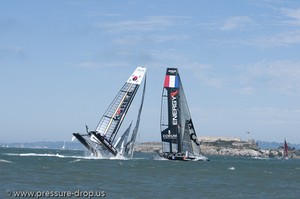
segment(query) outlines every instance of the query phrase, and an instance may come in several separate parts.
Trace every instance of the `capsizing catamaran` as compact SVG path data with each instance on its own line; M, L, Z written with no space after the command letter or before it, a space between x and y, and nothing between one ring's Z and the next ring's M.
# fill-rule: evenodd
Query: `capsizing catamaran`
M209 160L206 156L201 155L200 144L197 137L189 110L186 98L184 92L179 73L177 68L167 68L166 73L162 95L161 106L161 115L160 124L161 132L162 148L162 152L157 153L162 157L171 160L181 160L186 161L190 160L197 161L205 161Z
M124 157L131 158L133 155L134 150L134 146L137 135L140 119L144 99L146 84L146 67L137 67L133 73L125 83L112 102L102 117L94 131L89 131L87 125L86 128L87 134L73 133L73 135L95 156L99 156L110 157L119 155ZM129 141L128 140L132 123L129 126L125 131L122 136L115 141L116 136L132 102L145 75L145 78L141 102L138 113L136 123Z

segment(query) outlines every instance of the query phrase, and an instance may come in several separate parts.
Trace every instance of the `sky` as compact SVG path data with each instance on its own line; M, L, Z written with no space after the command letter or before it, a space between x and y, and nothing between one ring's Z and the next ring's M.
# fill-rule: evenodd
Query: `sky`
M85 132L85 124L94 129L114 97L137 66L147 66L147 88L139 131L138 141L160 141L160 103L165 72L167 67L177 67L179 71L196 131L198 136L225 136L259 140L281 142L285 139L291 143L300 143L300 1L284 0L182 0L130 0L126 1L108 0L63 0L34 1L0 0L0 89L1 93L0 114L0 142L70 141L74 132ZM140 101L141 88L128 114L129 122L135 119Z

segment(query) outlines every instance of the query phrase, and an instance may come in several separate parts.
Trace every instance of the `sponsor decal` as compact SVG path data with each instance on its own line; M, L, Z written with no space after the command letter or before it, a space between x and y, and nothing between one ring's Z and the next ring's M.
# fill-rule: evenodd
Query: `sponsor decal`
M170 93L171 98L172 114L172 123L173 125L177 125L178 121L177 123L177 98L178 90L175 91Z
M191 141L192 139L194 143L198 146L200 145L199 140L198 142L197 137L195 133L191 133L193 134L190 134Z
M168 69L167 73L172 74L176 74L177 70L178 69Z
M171 134L171 132L169 129L168 134L163 134L162 137L163 135L163 139L177 139L177 134Z
M123 110L120 108L117 110L117 114L120 115L121 114Z
M170 93L171 97L176 97L179 91L180 90L176 90L176 91Z

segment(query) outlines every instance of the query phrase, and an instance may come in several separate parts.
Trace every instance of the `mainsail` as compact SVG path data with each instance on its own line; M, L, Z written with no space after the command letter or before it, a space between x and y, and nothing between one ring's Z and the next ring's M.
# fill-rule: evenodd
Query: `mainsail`
M286 159L288 159L289 155L288 154L288 146L286 141L284 138L284 148L283 157Z
M162 153L158 153L163 157L172 160L209 160L201 154L200 146L194 127L181 81L178 70L177 68L167 68L164 84L162 95L161 108L161 120L160 125L161 129Z
M101 151L109 151L112 155L116 156L121 149L122 142L126 142L125 147L127 143L127 140L131 125L127 129L124 134L117 142L114 142L123 121L133 100L144 77L146 72L146 68L142 67L138 67L125 83L103 115L96 128L95 131L87 131L87 135L82 135L78 133L73 133L74 136L87 148L95 155L96 155ZM141 104L142 107L144 95L145 89L145 85ZM89 137L90 141L86 140L83 136ZM98 149L100 146L100 151ZM140 116L140 110L139 113ZM139 121L139 115L138 118Z

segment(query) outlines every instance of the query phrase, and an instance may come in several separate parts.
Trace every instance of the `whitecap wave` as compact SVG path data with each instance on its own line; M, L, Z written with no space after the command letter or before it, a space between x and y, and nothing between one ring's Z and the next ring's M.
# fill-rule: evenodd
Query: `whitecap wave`
M75 159L75 160L68 162L70 163L74 163L79 162L83 159Z
M270 171L264 170L264 173L272 174L272 172Z
M34 156L49 157L58 157L62 158L66 156L58 154L50 154L46 153L42 154L34 153L22 153L18 155L23 156Z
M192 161L209 161L209 159L207 157L203 156L199 156L195 157L196 158Z
M261 160L269 160L269 158L264 157L260 157L257 156L253 157L252 158L252 159Z
M17 156L28 157L32 156L37 157L51 157L66 158L87 158L83 156L71 156L63 155L56 153L57 154L47 153L18 153L20 154L16 153L7 153L4 155L13 156ZM86 157L89 158L91 157Z
M7 163L14 163L12 161L4 160L5 159L0 159L0 162Z
M32 156L33 157L49 157L66 158L84 159L89 160L122 160L139 159L145 159L143 158L127 158L123 156L117 155L119 156L113 157L95 156L77 156L63 155L56 153L57 154L47 153L6 153L3 155L13 156L17 156L28 157ZM75 159L72 163L76 162L76 160Z
M156 156L151 159L156 160L163 161L167 161L169 160L160 156Z
M118 155L114 157L111 157L108 159L113 160L127 160L131 158L127 158L121 155Z

